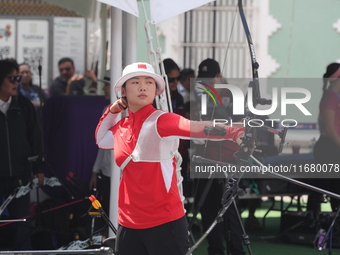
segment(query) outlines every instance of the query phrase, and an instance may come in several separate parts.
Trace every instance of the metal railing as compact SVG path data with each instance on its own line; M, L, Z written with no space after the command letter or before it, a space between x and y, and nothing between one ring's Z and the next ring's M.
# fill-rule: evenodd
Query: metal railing
M181 41L181 54L183 57L183 67L196 69L201 61L207 58L212 58L219 62L223 74L230 78L240 78L249 77L251 70L251 66L247 41L241 21L238 13L237 4L237 0L218 0L183 14L184 24ZM254 13L253 0L244 0L243 4L247 17L248 23L251 25L254 19Z

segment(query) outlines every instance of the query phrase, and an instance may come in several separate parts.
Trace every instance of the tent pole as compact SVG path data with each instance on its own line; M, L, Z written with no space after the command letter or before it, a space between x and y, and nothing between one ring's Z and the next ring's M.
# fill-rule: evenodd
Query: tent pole
M113 87L115 83L121 75L122 69L122 10L116 8L111 6L111 57L110 61L111 77L111 102L116 102L116 95ZM110 204L110 218L112 222L117 229L118 221L118 191L120 176L120 169L115 163L112 155L111 160L112 160L111 179ZM109 236L115 237L114 233L110 229ZM117 122L120 118L118 116ZM115 153L112 150L112 154Z

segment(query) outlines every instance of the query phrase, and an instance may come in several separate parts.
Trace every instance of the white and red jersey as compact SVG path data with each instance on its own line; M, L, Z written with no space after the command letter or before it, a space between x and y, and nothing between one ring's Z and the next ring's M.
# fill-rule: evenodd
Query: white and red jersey
M125 227L136 229L148 228L160 225L180 218L185 215L182 202L178 191L176 173L176 160L174 156L169 161L159 160L159 162L151 161L135 160L132 158L124 167L120 181L118 203L119 213L118 218L119 224ZM129 112L129 116L124 118L116 123L117 114L109 113L110 106L100 119L96 132L96 141L98 146L103 149L114 149L114 156L117 165L121 167L126 160L135 152L136 143L142 139L139 136L144 123L156 110L151 104L134 113ZM151 137L143 138L144 148L155 147L151 145L160 139L169 141L174 140L196 138L207 139L204 129L208 122L203 122L191 121L179 115L172 113L162 113L155 121L155 136ZM222 137L208 137L215 139L231 139L235 141L238 136L243 133L243 129L235 127L226 127L226 134ZM155 139L156 135L159 139Z

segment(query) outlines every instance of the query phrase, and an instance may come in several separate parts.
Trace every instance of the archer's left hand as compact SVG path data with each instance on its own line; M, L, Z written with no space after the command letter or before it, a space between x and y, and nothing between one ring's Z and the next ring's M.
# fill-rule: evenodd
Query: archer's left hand
M238 138L237 136L236 143L244 150L242 151L247 152L249 149L249 147L244 144L242 138L243 140L244 134L243 132ZM251 154L252 154L256 147L255 140L254 142L251 149Z

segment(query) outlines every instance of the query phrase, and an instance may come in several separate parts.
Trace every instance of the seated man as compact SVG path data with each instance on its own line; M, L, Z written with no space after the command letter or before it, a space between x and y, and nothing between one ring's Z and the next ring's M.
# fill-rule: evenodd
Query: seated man
M83 75L77 74L75 74L75 69L73 60L70 58L63 58L59 60L58 64L59 72L59 77L55 78L50 87L50 96L61 95L84 95L85 80L83 79Z

